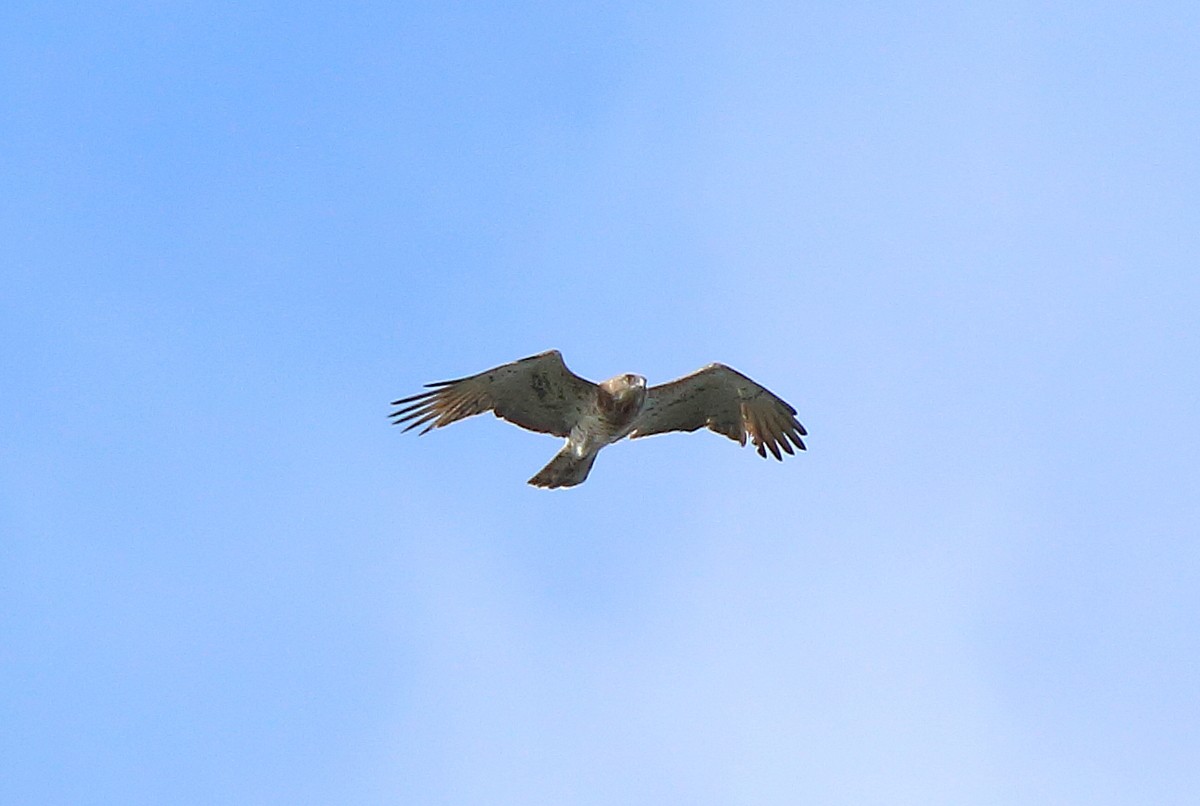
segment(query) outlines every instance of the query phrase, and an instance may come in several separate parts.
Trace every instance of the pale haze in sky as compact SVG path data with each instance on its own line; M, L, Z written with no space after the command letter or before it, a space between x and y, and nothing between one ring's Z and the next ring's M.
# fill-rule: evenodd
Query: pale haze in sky
M3 804L1192 804L1200 786L1200 6L1193 3L8 3L0 11L0 796ZM742 370L796 406L810 451L779 464L707 431L620 443L605 450L582 487L546 492L525 485L560 444L484 415L420 437L387 425L390 399L554 347L574 372L594 380L634 371L659 384L717 360Z

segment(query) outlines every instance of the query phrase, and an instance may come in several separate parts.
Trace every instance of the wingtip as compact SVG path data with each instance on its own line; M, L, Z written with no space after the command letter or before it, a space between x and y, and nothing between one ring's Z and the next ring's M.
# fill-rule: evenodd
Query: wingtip
M392 401L391 405L396 406L400 406L415 401L419 401L431 397L438 393L435 391L429 391Z
M802 429L798 433L794 431L787 432L785 436L801 451L806 451L806 446L800 436L806 433Z

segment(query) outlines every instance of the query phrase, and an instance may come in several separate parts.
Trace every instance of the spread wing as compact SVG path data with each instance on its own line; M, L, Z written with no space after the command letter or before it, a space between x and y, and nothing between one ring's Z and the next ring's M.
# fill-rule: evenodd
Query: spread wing
M746 376L722 364L712 364L685 377L647 389L647 401L629 436L635 438L671 431L693 431L705 426L744 445L749 435L759 455L765 457L768 449L777 460L783 459L780 450L794 455L793 447L806 450L801 437L808 433L797 420L792 406Z
M491 410L499 417L527 429L566 437L596 393L597 385L572 373L566 366L559 351L552 350L547 352L497 367L466 378L427 384L429 391L392 402L400 408L390 414L394 424L408 423L404 431L429 423L421 433Z

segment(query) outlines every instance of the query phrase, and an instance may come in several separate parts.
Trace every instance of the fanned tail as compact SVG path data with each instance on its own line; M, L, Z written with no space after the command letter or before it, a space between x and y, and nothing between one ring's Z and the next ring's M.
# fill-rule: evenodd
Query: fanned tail
M598 453L590 453L578 457L569 446L563 448L550 462L527 482L534 486L548 488L570 487L582 483L587 477Z

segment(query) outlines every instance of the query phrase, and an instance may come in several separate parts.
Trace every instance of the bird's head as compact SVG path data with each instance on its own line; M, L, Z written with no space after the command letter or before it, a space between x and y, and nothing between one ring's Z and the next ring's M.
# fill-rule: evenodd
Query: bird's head
M627 399L637 397L644 394L646 387L646 379L638 374L626 373L612 378L602 384L612 396Z
M613 408L623 413L636 413L641 407L646 397L646 379L642 376L630 373L626 373L609 379L599 385L611 398Z

